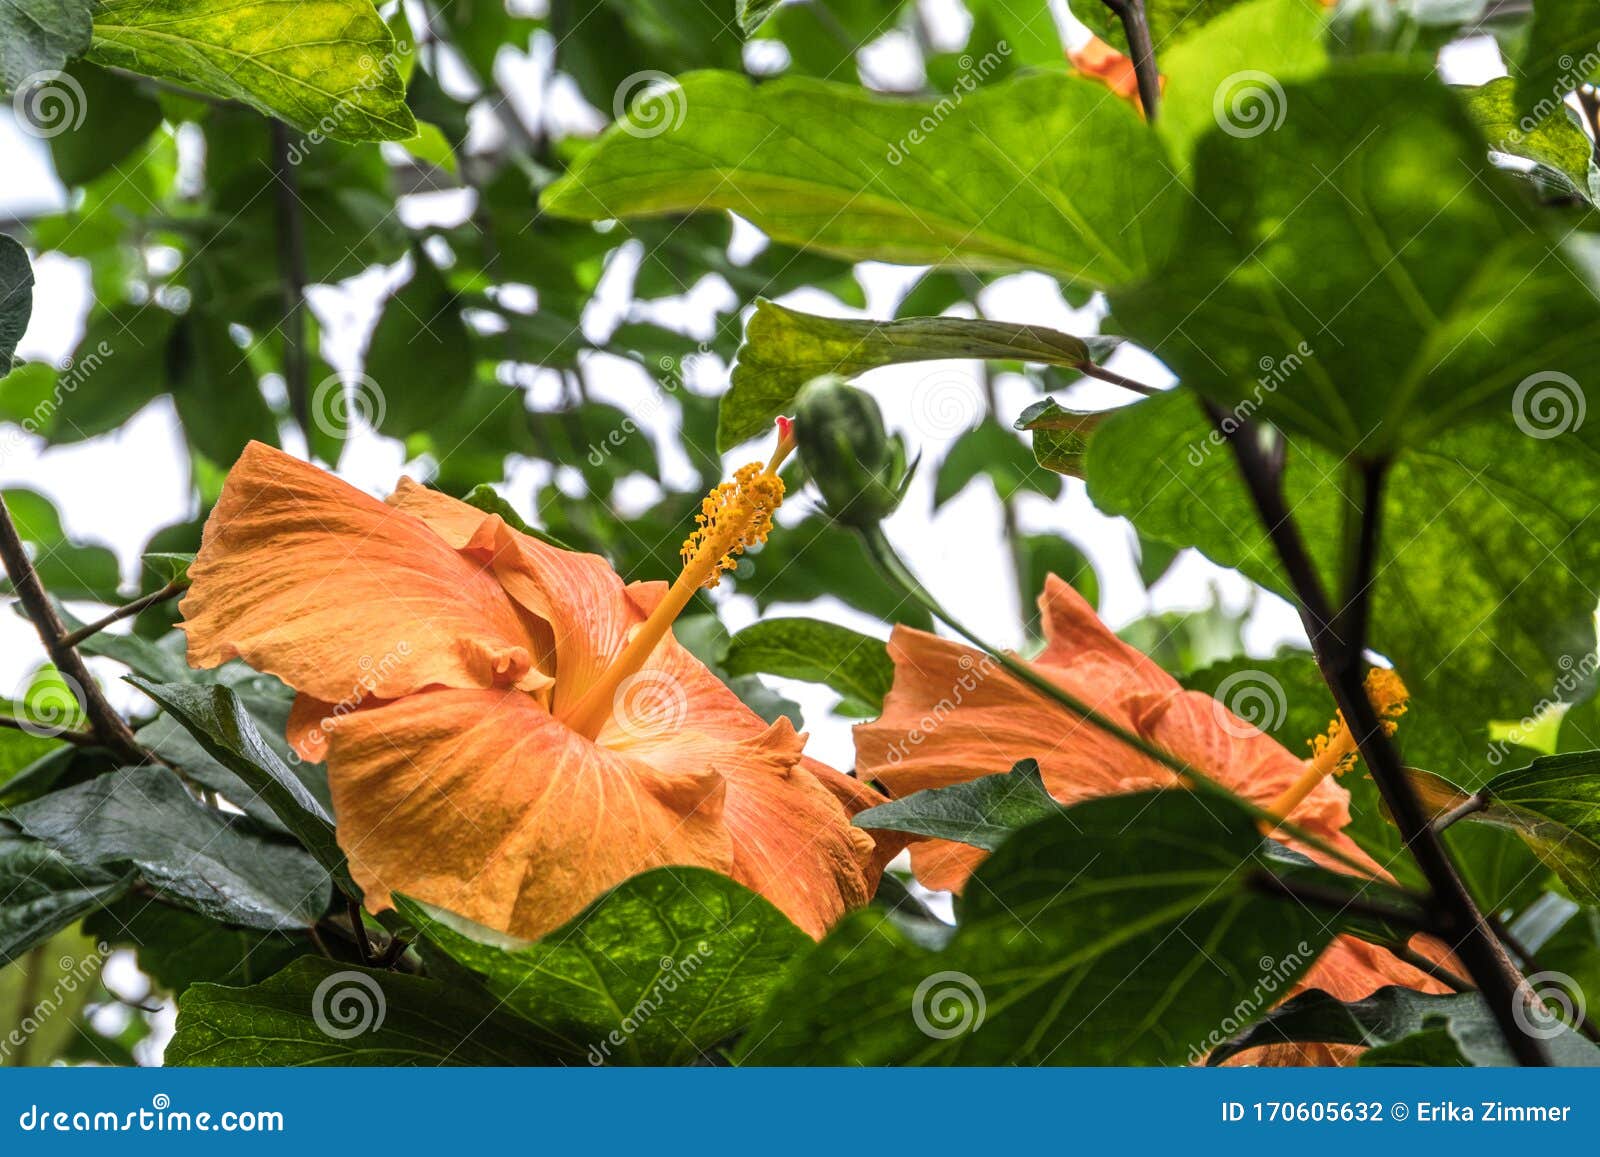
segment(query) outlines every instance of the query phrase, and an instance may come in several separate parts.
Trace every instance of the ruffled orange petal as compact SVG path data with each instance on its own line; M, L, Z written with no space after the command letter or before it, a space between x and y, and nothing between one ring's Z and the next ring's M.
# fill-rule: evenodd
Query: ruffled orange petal
M631 754L608 750L562 726L530 695L489 690L435 690L359 711L334 722L329 731L328 764L339 839L371 908L383 908L391 891L403 892L524 938L535 938L561 925L607 889L644 870L667 865L696 865L727 873L734 867L733 845L724 822L725 778L709 765L662 767Z
M387 506L325 472L260 443L251 443L232 470L205 528L200 553L190 569L192 587L180 605L192 666L211 667L237 657L326 703L358 703L370 698L394 698L427 686L545 688L551 679L536 666L536 646L525 617L487 569L463 556L416 518Z

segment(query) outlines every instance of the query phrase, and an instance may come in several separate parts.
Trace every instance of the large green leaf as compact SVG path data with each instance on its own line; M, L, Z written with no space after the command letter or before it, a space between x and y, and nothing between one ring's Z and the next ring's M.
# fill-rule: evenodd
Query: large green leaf
M1593 463L1600 450L1600 425L1590 423L1547 441L1524 436L1503 416L1454 430L1397 459L1388 482L1370 645L1395 663L1414 695L1413 709L1428 725L1426 746L1412 742L1404 725L1399 738L1410 762L1475 788L1489 771L1489 720L1519 719L1566 682L1595 649L1593 583L1600 570L1600 545L1587 527L1600 499ZM1228 448L1213 431L1194 398L1180 392L1141 401L1112 415L1098 427L1088 452L1089 493L1101 511L1128 516L1145 535L1178 546L1190 546L1282 594L1290 594ZM1335 584L1345 516L1354 500L1337 456L1298 440L1290 447L1286 477L1289 504L1326 582Z
M365 355L364 368L381 400L378 427L383 432L400 438L429 426L458 406L473 382L473 366L470 339L458 305L445 279L426 254L418 250L413 253L414 274L387 302Z
M349 896L361 895L350 876L343 851L338 847L332 814L262 736L254 719L234 691L222 685L158 684L136 677L129 680L162 706L210 758L237 777L246 790L231 801L249 811L249 803L259 798L286 830L292 833Z
M993 774L946 787L924 790L862 811L853 818L853 825L870 830L890 830L961 842L992 852L1018 830L1065 809L1048 794L1035 759L1018 761L1009 772Z
M91 60L190 86L213 96L240 101L307 132L340 141L400 140L416 134L416 122L404 102L405 88L397 69L399 56L393 34L370 0L300 0L289 15L278 0L100 0L95 11Z
M1534 15L1517 76L1518 101L1527 116L1534 119L1565 115L1562 103L1564 97L1600 73L1600 0L1533 0Z
M1030 75L934 106L881 98L851 87L795 77L756 87L740 76L708 73L684 75L672 91L655 96L648 112L611 128L543 198L549 212L592 220L723 209L737 211L778 240L844 257L984 270L1040 269L1094 286L1126 283L1148 269L1170 245L1180 194L1168 175L1159 144L1125 102L1106 100L1103 86L1062 75Z
M567 924L534 943L516 942L413 900L396 896L396 907L439 950L481 978L493 997L531 1024L529 1036L542 1050L575 1062L631 1064L680 1064L697 1062L751 1023L789 963L812 942L770 903L720 874L696 868L661 868L624 881Z
M549 1058L526 1043L526 1027L497 1007L497 1002L471 990L414 976L355 968L317 957L303 957L261 984L242 989L195 983L181 998L175 1034L164 1055L168 1066L510 1066L548 1063Z
M1392 985L1358 1001L1341 1002L1322 990L1313 989L1284 1004L1232 1041L1213 1052L1208 1063L1215 1065L1251 1047L1287 1042L1316 1042L1373 1047L1396 1045L1424 1031L1444 1031L1464 1064L1502 1067L1516 1064L1487 1005L1478 993L1431 995ZM1537 1026L1558 1065L1600 1066L1600 1048L1554 1020Z
M34 276L26 252L21 245L9 236L0 236L0 377L4 377L11 369L17 344L21 341L31 317Z
M0 967L4 967L33 947L97 908L114 900L130 887L135 874L126 869L104 869L76 864L42 842L17 833L0 823Z
M7 0L0 7L0 91L9 93L37 75L62 70L69 59L82 54L90 45L92 0Z
M1000 359L1079 368L1091 360L1092 349L1086 341L1051 329L1000 322L949 317L919 317L887 322L820 317L759 299L745 333L719 413L718 446L722 451L770 430L773 420L791 406L801 387L812 378L833 372L851 378L881 366L937 359Z
M60 180L67 186L83 185L128 159L163 122L161 104L141 91L135 82L82 61L66 69L66 79L57 82L64 91L72 84L82 93L81 104L74 108L72 118L51 122L58 131L49 136L51 154Z
M979 868L964 896L961 924L947 946L934 952L915 943L880 913L865 910L849 916L809 955L799 960L748 1037L745 1062L813 1064L1182 1064L1225 1017L1257 1017L1303 973L1338 929L1338 921L1262 894L1250 885L1252 874L1267 871L1254 819L1223 798L1186 790L1105 797L1078 805L1016 833ZM1240 1004L1260 978L1267 996Z
M1521 117L1516 101L1516 81L1509 77L1502 77L1466 91L1467 106L1491 148L1499 152L1535 162L1534 173L1565 187L1571 192L1590 200L1594 200L1594 146L1573 115L1564 105L1548 116L1532 120Z
M893 682L893 665L882 641L839 625L815 619L778 617L761 619L733 636L721 661L726 672L733 676L767 674L825 684L843 696L839 711L862 717L873 717L881 712L883 700Z
M1280 124L1254 135L1223 129L1204 138L1196 152L1195 197L1172 260L1140 287L1112 295L1118 324L1175 369L1184 383L1242 415L1257 413L1344 456L1378 460L1487 410L1538 438L1586 404L1581 382L1600 352L1600 301L1489 161L1480 134L1456 97L1427 75L1364 63L1340 64L1314 80L1278 86ZM1565 403L1565 414L1548 415L1552 399Z
M300 849L263 838L241 817L230 817L196 803L170 769L154 766L122 769L15 806L5 814L23 830L74 861L119 872L131 864L164 896L222 921L262 929L305 928L319 919L329 902L328 873Z
M310 936L229 926L185 910L169 907L135 894L92 915L84 921L84 930L107 944L135 949L140 970L166 990L179 995L196 982L246 986L266 979L298 957L316 951Z

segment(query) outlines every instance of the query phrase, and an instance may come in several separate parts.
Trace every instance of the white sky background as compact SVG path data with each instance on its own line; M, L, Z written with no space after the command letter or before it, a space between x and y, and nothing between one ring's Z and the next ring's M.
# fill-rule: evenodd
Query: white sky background
M984 412L981 388L974 363L943 362L876 370L861 381L880 401L891 429L902 429L924 465L900 512L888 525L892 538L935 595L978 632L1002 644L1021 644L1022 630L998 499L982 479L933 515L932 481L947 447ZM0 486L25 485L55 500L70 535L113 548L129 581L136 577L140 550L153 531L195 514L182 439L169 403L160 400L113 434L73 446L47 449L39 438L23 439L0 458ZM1214 585L1232 608L1248 600L1251 585L1188 551L1147 599L1135 571L1132 529L1093 510L1080 481L1068 480L1065 495L1055 503L1027 493L1019 502L1022 529L1062 533L1088 552L1099 574L1102 616L1116 629L1153 611L1203 608ZM59 363L75 347L90 305L87 268L81 263L49 254L38 261L33 317L18 356ZM311 292L311 304L323 326L325 356L335 369L352 372L391 278L380 273ZM23 216L62 207L68 196L53 175L46 144L21 132L7 107L0 111L0 156L7 178L0 190L0 217ZM981 298L989 317L1091 333L1097 315L1065 306L1053 281L1040 275L1018 275L996 283ZM828 714L835 695L823 688L779 679L779 688L802 705L811 735L810 753L842 769L854 764L848 723ZM401 444L366 431L350 441L339 473L373 494L386 494L407 466ZM804 291L783 301L833 315L887 317L918 271L868 264L860 269L868 300L867 311L849 311L825 294ZM642 406L658 388L641 369L611 358L599 358L589 369L595 397L675 423L675 407ZM686 296L636 314L702 336L710 331L713 307L733 304L731 290L711 278ZM0 695L18 690L43 655L28 623L8 611L0 615ZM1258 602L1245 636L1251 654L1267 654L1283 643L1305 641L1297 617L1286 603L1269 595ZM1448 81L1480 83L1504 71L1492 40L1451 48L1442 64ZM610 269L584 325L591 338L603 338L628 310L621 269ZM537 59L503 49L500 77L527 112L538 113ZM874 77L921 79L904 43L888 37L867 54ZM470 207L470 192L418 198L404 207L406 221L463 219ZM884 626L827 599L770 611L828 618L883 636ZM1076 409L1126 404L1130 396L1113 386L1087 380L1056 396ZM533 486L546 475L542 464L514 463L502 492L524 515L531 513ZM564 124L593 126L597 120L565 86L553 87L550 113ZM654 432L668 482L693 483L670 428ZM1002 375L998 381L1002 417L1013 416L1038 396L1024 380ZM1118 352L1113 368L1156 385L1171 379L1146 355ZM142 697L116 682L123 672L116 664L92 660L118 704L144 708ZM720 604L724 620L735 630L757 617L752 599L733 595ZM624 509L644 508L656 495L653 483L635 479L617 490ZM712 361L690 383L696 390L721 393L728 368ZM924 0L937 37L950 28L956 6ZM753 253L764 241L754 228L740 225L734 250ZM813 496L794 497L780 524L811 506ZM729 456L730 467L756 455L747 449ZM553 392L535 387L535 398L547 404Z

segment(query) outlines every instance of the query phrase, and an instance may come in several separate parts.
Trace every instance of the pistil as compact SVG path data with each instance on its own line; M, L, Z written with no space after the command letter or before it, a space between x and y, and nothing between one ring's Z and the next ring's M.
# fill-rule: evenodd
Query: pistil
M696 527L682 546L683 569L656 608L634 632L625 647L564 717L570 728L590 737L597 736L612 715L615 698L622 684L642 668L697 592L717 586L723 572L733 570L744 549L764 543L773 526L773 515L784 499L784 485L777 472L795 446L792 421L778 419L779 442L771 459L764 465L756 461L739 468L731 481L720 484L703 500Z

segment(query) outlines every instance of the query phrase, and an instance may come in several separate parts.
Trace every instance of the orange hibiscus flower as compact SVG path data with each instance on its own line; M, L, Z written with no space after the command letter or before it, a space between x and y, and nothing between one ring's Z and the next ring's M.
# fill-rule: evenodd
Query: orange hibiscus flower
M1177 786L1175 773L1031 690L971 647L924 632L897 626L889 644L896 675L880 719L855 727L859 776L881 782L896 797L1007 770L1023 758L1035 758L1051 796L1066 805L1101 796ZM1249 799L1321 838L1385 880L1388 874L1343 832L1350 821L1348 793L1333 778L1354 763L1354 743L1340 723L1316 742L1312 759L1301 760L1207 694L1186 690L1157 664L1113 635L1073 587L1051 575L1039 603L1048 643L1033 665L1043 675L1108 718ZM1397 984L1432 993L1448 989L1382 948L1342 935L1322 954L1296 991L1316 987L1344 1000L1359 999L1386 985ZM911 845L912 870L927 887L959 891L985 854L973 846L928 839ZM1268 1063L1338 1063L1352 1050L1320 1046L1274 1046L1256 1060ZM1404 711L1404 689L1390 672L1369 680L1369 693L1388 719ZM1285 841L1330 867L1349 870L1312 848Z
M249 445L208 520L182 611L192 665L209 668L237 657L297 690L288 739L305 759L327 761L339 840L370 909L381 910L398 890L523 938L555 929L608 888L653 866L694 865L714 869L759 892L813 936L870 896L880 867L871 838L850 826L850 815L877 798L855 781L802 755L803 739L786 719L768 726L672 637L671 624L698 590L714 581L744 547L764 540L784 491L775 471L793 443L786 435L772 463L747 466L708 498L675 583L624 583L601 557L556 548L514 529L498 517L404 479L386 503L373 499L331 475L262 444Z

